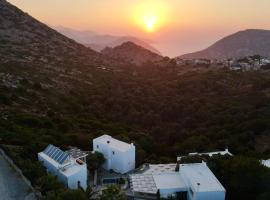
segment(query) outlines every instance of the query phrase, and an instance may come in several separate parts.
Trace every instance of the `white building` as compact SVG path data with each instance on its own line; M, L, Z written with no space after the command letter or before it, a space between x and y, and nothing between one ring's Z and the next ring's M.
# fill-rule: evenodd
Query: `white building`
M262 160L261 163L266 167L270 168L270 159L268 160Z
M210 65L211 64L211 60L207 59L195 59L194 63L195 61L195 64L200 65Z
M266 58L263 58L261 60L260 59L261 65L265 65L270 64L270 60Z
M62 182L65 186L71 189L77 189L81 187L86 190L87 186L87 166L85 162L85 158L87 155L86 153L82 152L78 149L72 149L66 152L63 151L57 147L53 146L54 145L50 145L42 152L38 153L38 157L39 161L41 161L46 168L48 172L56 176L57 176L58 180Z
M159 190L161 198L166 198L170 196L178 197L179 199L186 200L225 200L225 195L226 191L205 163L197 163L193 164L181 164L178 171L176 171L176 164L170 164L150 165L142 172L135 174L130 175L130 181L131 189L135 198L146 199L155 199Z
M93 140L93 150L99 152L103 154L106 160L103 166L104 169L108 170L112 170L118 173L124 174L135 169L135 147L133 143L129 144L113 138L111 136L107 135L103 135L103 136L97 138Z
M212 172L207 166L206 163L197 163L193 164L182 164L180 165L180 169L179 171L181 176L188 187L187 194L188 192L188 200L225 200L225 196L226 192L225 188L224 188Z
M232 152L231 154L228 148L227 148L223 151L210 152L202 153L196 153L198 152L192 153L187 154L190 156L200 155L199 156L205 155L209 155L207 156L212 157L216 155L220 155L224 156L226 155L233 156Z

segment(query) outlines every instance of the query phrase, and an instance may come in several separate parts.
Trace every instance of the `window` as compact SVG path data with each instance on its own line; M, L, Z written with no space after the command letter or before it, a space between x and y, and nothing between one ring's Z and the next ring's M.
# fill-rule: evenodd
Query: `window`
M99 149L99 145L95 146L98 148L96 149Z
M112 151L112 154L115 155L115 153L116 152Z

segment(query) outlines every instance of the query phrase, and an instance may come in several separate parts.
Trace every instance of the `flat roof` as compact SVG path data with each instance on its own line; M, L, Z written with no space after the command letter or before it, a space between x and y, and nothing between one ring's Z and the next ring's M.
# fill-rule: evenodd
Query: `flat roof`
M67 151L65 152L68 154L74 158L74 159L78 159L83 158L89 155L88 154L88 153L85 152L81 150L76 147L73 147L71 148Z
M192 164L181 164L179 173L175 171L176 164L169 164L147 165L145 166L143 171L137 174L131 174L130 177L131 189L135 192L141 192L151 194L156 194L158 189L162 190L171 189L177 189L180 191L186 191L191 188L195 192L220 191L225 191L224 187L221 184L212 172L207 166L206 163L196 163Z
M174 164L150 164L145 166L145 169L143 173L146 174L155 174L168 173L175 172L176 166L175 162Z
M141 192L151 194L156 194L159 188L160 189L167 189L184 188L185 184L179 173L180 172L175 172L176 164L149 164L151 165L146 164L144 167L143 171L140 172L136 174L132 174L130 175L130 179L131 189L135 192Z
M72 176L72 175L77 173L83 169L81 168L84 168L86 164L80 165L76 163L74 163L70 166L67 166L67 167L61 170L60 169L60 173L64 174L66 177Z
M94 141L96 141L105 144L103 145L107 145L113 148L123 152L128 151L133 145L134 144L129 144L125 142L118 140L108 135L104 135L94 139Z
M156 194L158 189L157 188L155 182L155 181L152 174L133 174L131 175L130 176L130 185L131 189L135 192L141 192L145 193Z
M225 189L205 163L195 163L193 164L181 164L180 167L180 172L191 187L194 191L198 192L215 191L225 191Z
M157 188L160 189L186 189L187 187L183 179L179 173L177 172L169 174L157 174L153 175L154 180Z

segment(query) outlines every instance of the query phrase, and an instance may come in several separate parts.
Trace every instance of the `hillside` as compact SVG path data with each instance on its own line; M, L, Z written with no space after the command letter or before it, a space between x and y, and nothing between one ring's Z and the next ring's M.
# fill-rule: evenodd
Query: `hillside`
M226 37L220 40L211 46L204 50L193 53L187 54L180 56L180 58L197 58L218 59L239 58L247 56L256 55L260 55L266 57L270 57L270 30L259 30L251 29L249 30L241 31Z
M131 42L126 42L121 45L113 48L111 48L107 47L100 52L110 58L117 60L120 60L137 65L141 65L147 63L147 62L151 62L153 63L161 61L163 58L163 57L146 49Z
M135 141L137 145L140 157L138 163L145 159L152 159L154 155L173 157L182 153L223 148L228 145L234 152L241 153L248 151L266 153L270 150L268 143L270 139L268 132L270 116L268 111L270 107L269 101L270 81L270 76L267 72L263 74L254 72L246 73L237 73L220 70L201 73L193 72L181 74L176 67L158 68L151 62L140 68L131 65L125 66L125 70L97 64L91 64L92 60L77 60L78 64L74 62L74 58L68 58L69 53L62 55L57 49L64 50L69 45L83 50L83 54L88 58L99 54L76 43L57 33L4 1L0 0L1 4L1 28L7 23L11 24L4 29L0 39L5 38L5 43L1 43L1 48L0 75L0 135L1 141L10 144L35 146L33 152L45 147L47 143L54 143L60 146L73 145L89 149L89 140L102 132L109 132L113 135ZM138 50L144 52L138 56L144 59L149 55L158 60L162 57L129 42L116 48L116 52L123 52L123 54L132 55ZM53 54L49 50L39 55L38 50L44 48L50 50L54 46L50 47L42 32L49 32L48 38L57 38L59 43ZM14 38L7 34L10 29L14 32L22 32L23 39ZM24 42L36 40L35 45L40 48L36 51L31 48L18 48L23 46L34 45L30 42ZM37 58L54 55L52 61L45 63ZM39 62L27 62L27 55L30 55ZM14 45L16 54L10 51L5 47ZM32 29L32 34L26 37L34 23L39 29ZM56 55L62 58L67 57L63 62L57 63ZM42 39L37 39L39 34Z
M229 200L261 199L256 197L269 191L269 179L263 171L268 171L259 164L258 159L270 157L270 73L250 72L241 73L223 70L183 73L176 66L158 67L154 61L164 58L130 42L125 43L121 46L106 50L112 59L85 47L56 32L3 0L0 0L0 41L0 67L0 143L37 188L41 189L44 195L49 194L47 199L59 199L51 196L64 191L52 177L47 176L46 172L36 160L36 155L50 143L65 149L71 145L89 151L92 139L103 134L109 134L124 141L133 141L136 146L136 162L138 166L144 163L174 163L176 157L191 152L222 150L227 146L237 156L230 161L226 158L213 164L215 172L226 188ZM141 67L124 64L122 60L135 63L146 63ZM253 190L252 194L246 192ZM252 157L251 161L246 157Z
M14 61L30 63L57 64L62 64L66 62L73 64L79 63L92 64L96 64L96 62L100 62L100 54L73 41L62 35L45 25L39 22L27 14L3 0L0 0L0 40L1 38L0 47L0 58L2 62L9 62Z
M130 36L122 36L104 35L96 33L92 31L80 31L69 28L59 26L54 28L56 29L56 30L66 36L78 42L99 52L102 50L107 47L111 47L113 48L122 44L129 41L153 52L160 55L162 54L148 42L138 38Z

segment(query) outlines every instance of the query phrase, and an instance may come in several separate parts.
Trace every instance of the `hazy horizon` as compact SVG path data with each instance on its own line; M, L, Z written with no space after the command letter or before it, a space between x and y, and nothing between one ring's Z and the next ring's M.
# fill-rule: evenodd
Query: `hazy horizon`
M255 2L251 0L239 0L236 2L233 0L218 0L220 1L208 0L203 1L197 0L170 0L166 1L158 0L149 0L145 1L139 0L128 0L124 1L116 0L112 1L98 0L78 0L75 2L71 0L59 0L55 1L51 0L44 1L30 0L8 0L13 4L42 22L52 27L61 26L78 30L90 30L101 34L118 35L122 36L127 35L153 41L152 45L156 47L162 54L172 57L187 53L204 49L223 37L236 32L247 29L270 29L270 24L268 21L270 14L268 10L270 4L270 0L262 0ZM145 16L149 18L145 21Z

